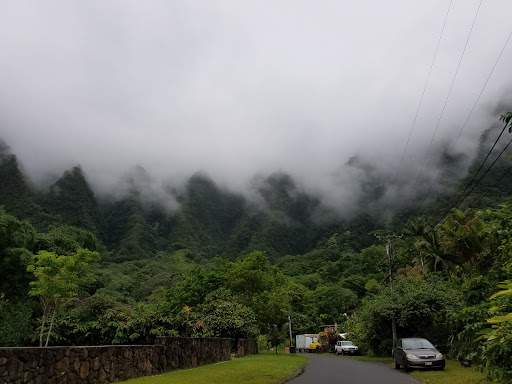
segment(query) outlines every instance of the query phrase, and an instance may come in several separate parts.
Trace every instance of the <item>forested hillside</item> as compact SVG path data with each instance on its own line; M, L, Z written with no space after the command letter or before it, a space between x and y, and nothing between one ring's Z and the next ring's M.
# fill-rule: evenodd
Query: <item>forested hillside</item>
M354 233L345 240L355 251L371 244L373 239L366 234L375 228L380 217L361 210L359 216L348 221L343 219L317 220L323 209L318 198L309 195L299 189L291 177L282 173L272 174L257 184L258 203L240 194L223 189L206 175L200 174L193 175L181 192L171 191L168 200L177 200L180 206L177 212L167 211L165 202L147 204L136 189L131 190L124 198L118 200L98 199L92 191L82 170L77 166L67 171L46 190L40 190L32 186L21 171L16 156L4 150L0 167L0 175L3 182L0 188L0 202L8 213L20 219L28 220L36 229L44 231L55 225L70 225L85 229L95 234L109 252L107 260L115 262L122 262L132 260L143 260L154 257L161 251L189 250L189 256L198 261L209 260L216 256L228 257L232 259L255 249L262 250L273 260L283 255L302 254L314 249L320 241L337 232Z
M0 283L0 346L50 344L146 343L158 335L260 337L279 343L286 339L287 319L291 316L294 334L317 332L319 325L337 323L342 330L350 333L365 353L387 354L391 347L391 319L396 318L399 336L425 336L454 358L469 358L485 364L488 374L503 381L510 378L511 329L512 227L512 183L507 173L512 161L504 156L493 167L482 183L468 188L491 144L485 134L476 157L467 174L446 185L444 190L421 206L421 198L407 211L397 211L389 222L378 212L365 210L370 195L362 197L358 215L346 219L330 214L317 197L305 193L289 175L275 172L257 183L257 200L225 189L203 174L192 175L182 189L169 191L169 199L179 202L179 209L171 211L165 201L147 203L135 187L121 199L98 199L80 166L67 171L47 189L36 188L22 172L17 158L4 144L0 149ZM393 233L397 235L392 245L395 285L392 294L388 287L389 267L383 242L375 236ZM452 209L460 193L474 189L457 209ZM326 348L332 339L325 334Z

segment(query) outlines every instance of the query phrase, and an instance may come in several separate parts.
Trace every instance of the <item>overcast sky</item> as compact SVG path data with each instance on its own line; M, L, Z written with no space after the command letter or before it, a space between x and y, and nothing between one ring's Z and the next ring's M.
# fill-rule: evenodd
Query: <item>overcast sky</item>
M420 100L450 0L282 1L218 1L84 0L80 1L0 0L0 137L7 142L33 179L80 163L97 189L113 191L122 175L137 164L145 167L159 184L160 180L179 180L201 169L223 184L241 189L256 173L289 172L311 190L317 190L334 204L348 204L357 192L358 171L345 164L356 153L385 174L395 174ZM453 141L469 113L511 31L512 2L508 0L485 0L482 4L434 144ZM403 176L417 174L444 104L480 0L454 0L406 157ZM457 146L458 152L472 153L482 130L498 123L496 104L509 102L512 73L512 41L508 44ZM396 190L407 195L404 182Z

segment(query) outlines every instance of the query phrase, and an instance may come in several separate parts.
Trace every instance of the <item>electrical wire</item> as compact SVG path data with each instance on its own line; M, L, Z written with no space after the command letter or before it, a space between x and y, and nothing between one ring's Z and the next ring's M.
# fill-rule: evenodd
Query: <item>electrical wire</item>
M476 203L475 206L479 206L483 198L484 197L503 180L508 173L512 170L512 166L510 166L503 174L493 185L489 186L485 193L482 194L479 199Z
M505 50L512 35L512 31L511 31L502 48L487 78L465 121L455 141L447 155L445 160L422 200L418 209L420 210L428 197L432 189L448 162L448 160L454 149L474 111L494 71L502 55Z
M444 219L447 213L453 209L458 209L466 199L473 191L476 187L488 173L490 170L499 159L501 156L512 143L512 138L508 143L503 149L493 162L482 176L481 178L477 180L477 181L471 189L461 201L456 206L452 206L447 212L442 215L440 220L432 227L434 227L441 223Z
M422 164L419 172L417 176L407 202L405 206L405 210L407 208L411 200L415 190L420 177L424 170L425 166L430 154L431 149L439 127L441 122L444 115L445 110L449 100L462 63L464 57L478 16L483 0L480 0L480 2L476 12L466 41L452 81L438 120L431 139L426 153Z
M388 195L386 203L384 208L383 215L384 217L387 210L391 195L395 187L403 162L407 149L409 145L412 134L414 130L419 113L430 78L432 71L437 55L439 49L440 43L442 39L453 0L450 0L449 6L446 13L441 31L436 47L433 58L426 80L420 99L420 100L409 134L398 168L395 174L391 189Z
M469 183L467 183L465 187L461 193L459 195L453 204L455 206L458 204L459 200L464 194L466 191L476 178L478 174L491 154L508 125L508 123L506 123L501 131L499 135L490 149L480 166Z

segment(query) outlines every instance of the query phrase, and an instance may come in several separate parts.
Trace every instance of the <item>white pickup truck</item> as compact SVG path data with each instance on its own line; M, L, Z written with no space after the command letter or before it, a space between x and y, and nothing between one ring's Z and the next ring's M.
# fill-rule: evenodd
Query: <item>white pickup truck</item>
M351 341L338 341L335 347L335 351L336 355L343 354L341 355L350 354L354 355L359 353L359 351L358 347L354 345Z

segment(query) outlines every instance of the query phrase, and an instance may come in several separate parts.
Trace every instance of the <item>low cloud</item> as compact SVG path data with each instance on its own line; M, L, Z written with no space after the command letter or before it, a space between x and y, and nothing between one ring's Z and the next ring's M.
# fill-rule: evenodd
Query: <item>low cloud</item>
M308 1L220 1L173 3L162 1L104 1L71 2L55 0L43 3L35 1L1 3L0 8L0 85L0 134L22 161L31 178L40 183L79 163L97 192L103 196L122 196L135 185L148 200L163 199L176 209L168 188L177 188L198 171L206 172L221 186L250 194L252 177L280 171L291 175L300 189L320 197L325 206L343 215L351 215L362 200L373 210L383 205L401 158L448 7L448 1L383 1L355 2L328 1L318 4ZM508 36L511 5L510 1L483 2L424 172L418 180L416 198L437 173L488 76ZM393 209L408 197L424 158L463 49L479 2L453 2L420 113L390 202ZM512 47L506 48L456 147L444 180L461 176L473 158L482 132L497 123L501 105L506 108L512 78L508 66L512 59Z

